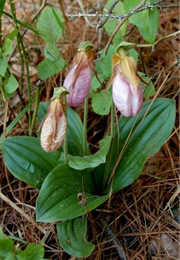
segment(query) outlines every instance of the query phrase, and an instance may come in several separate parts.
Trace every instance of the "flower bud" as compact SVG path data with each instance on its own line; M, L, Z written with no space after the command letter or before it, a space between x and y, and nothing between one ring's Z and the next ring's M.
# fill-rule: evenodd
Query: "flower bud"
M119 53L113 56L113 67L112 90L112 94L114 103L117 108L121 113L123 116L128 117L133 116L138 114L142 106L143 102L143 96L142 89L140 85L139 80L137 76L137 68L136 63L133 57L129 57L125 55L125 52L121 48L119 52Z
M66 131L66 127L67 123L66 118L61 101L57 98L52 101L51 102L47 112L46 116L42 125L41 135L40 139L42 148L47 152L51 152L59 148L63 144L64 138Z
M67 96L67 104L72 107L76 107L83 103L89 92L89 91L91 84L91 70L93 66L92 62L94 58L94 53L92 49L92 45L88 42L86 42L81 44L78 50L80 50L79 51L74 58L72 65L72 66L65 79L64 84L65 88L71 93Z

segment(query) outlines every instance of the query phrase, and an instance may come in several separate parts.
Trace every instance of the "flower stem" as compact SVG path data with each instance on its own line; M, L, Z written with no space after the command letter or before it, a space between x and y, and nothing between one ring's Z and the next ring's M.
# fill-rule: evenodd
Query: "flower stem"
M105 187L108 179L109 177L109 172L111 164L113 152L114 145L115 127L115 109L114 104L112 104L111 109L111 139L112 137L111 142L111 144L109 152L107 158L105 170L103 176L102 185L102 189L103 191Z
M115 132L115 109L114 104L112 104L111 111L111 134L112 138L114 138Z
M34 128L35 126L36 118L38 110L39 104L40 93L40 89L39 86L37 86L36 91L35 102L35 106L32 119L32 123L30 131L30 135L34 134L33 133Z
M88 109L88 98L87 96L84 102L84 111L83 126L84 126L83 129L83 155L85 156L87 153L87 125Z
M67 134L68 121L67 122L66 132L64 140L64 145L63 150L64 148L64 163L67 164L68 156L68 132ZM66 95L64 98L65 108L66 121L67 120L68 120L67 117L67 108Z

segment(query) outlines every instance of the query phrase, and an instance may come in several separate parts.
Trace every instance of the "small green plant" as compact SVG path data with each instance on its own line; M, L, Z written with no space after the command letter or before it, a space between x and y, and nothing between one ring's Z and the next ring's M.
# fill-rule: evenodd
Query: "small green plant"
M10 98L16 90L18 87L18 83L16 79L12 73L10 66L8 64L7 57L10 53L11 54L13 47L13 40L16 37L18 33L17 29L14 29L6 38L2 47L1 49L0 47L0 68L1 68L0 72L1 90L3 94L3 98L6 100Z
M63 19L60 12L55 9L56 8L48 7L41 14L38 20L37 24L37 28L41 34L43 39L46 43L44 50L45 59L38 65L38 71L40 79L44 80L58 73L65 67L65 63L64 59L60 57L60 54L58 48L56 47L56 43L60 38L62 35L64 31Z
M138 53L135 49L136 43L125 42L127 24L131 23L137 27L147 44L148 48L153 46L158 28L159 13L157 7L151 7L129 15L125 22L108 47L100 51L98 60L94 63L94 52L92 44L88 42L81 44L64 81L63 87L55 88L54 94L50 102L40 103L37 113L39 122L42 126L41 137L19 136L1 139L0 145L5 163L11 173L16 177L40 191L36 203L36 220L40 222L57 222L57 233L60 244L68 254L78 257L88 257L94 249L94 245L86 240L87 230L87 217L90 211L95 210L115 193L134 182L142 173L145 162L159 150L169 137L173 128L175 119L175 101L164 98L156 98L156 91L150 78L143 73L137 71ZM39 77L44 80L60 72L65 67L65 61L61 58L56 43L63 36L64 30L63 19L60 12L49 6L41 14L37 23L37 29L46 43L44 50L45 59L38 66ZM99 141L99 150L92 155L87 137L88 97L90 99L94 112L102 116L111 114L111 123L109 132ZM119 1L114 10L114 15L121 16L131 12L140 4L140 0L126 1ZM120 20L110 20L103 25L107 33L111 36ZM77 113L70 107L77 107L84 102L84 117L83 122ZM2 77L6 76L7 64L3 55L2 57L3 67ZM112 6L113 1L109 0L105 5L104 12ZM67 97L61 95L65 88ZM149 99L143 103L143 97ZM148 1L151 5L156 1Z
M27 245L25 249L23 250L22 250L17 246L15 246L13 240L16 240L23 243L28 244L23 240L15 237L7 236L3 233L1 229L0 230L0 260L45 260L44 255L44 249L43 245L37 245L32 243Z

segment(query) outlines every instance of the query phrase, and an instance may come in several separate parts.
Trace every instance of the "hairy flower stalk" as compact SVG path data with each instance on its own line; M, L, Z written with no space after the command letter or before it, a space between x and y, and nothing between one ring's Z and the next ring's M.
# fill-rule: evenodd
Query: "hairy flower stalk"
M112 84L112 94L114 103L116 107L121 113L123 116L128 117L133 116L138 114L141 109L143 102L143 97L142 88L141 88L137 74L137 68L136 63L133 57L126 56L126 55L123 49L120 49L118 53L119 54L114 55L112 60L113 66L113 75L111 80Z
M68 92L62 88L63 90L62 92L61 88L57 88L56 90L55 88L55 94L52 98L56 98L52 100L48 109L48 111L42 124L41 136L40 139L42 148L47 152L51 152L54 151L63 145L64 139L66 133L66 129L67 123L66 116L64 110L64 106L62 102L62 96ZM60 90L60 94L56 92L57 89Z
M93 65L94 53L92 44L88 42L83 42L85 43L81 43L78 52L74 58L70 71L68 72L64 82L64 87L69 91L69 95L67 95L67 104L72 107L76 107L83 103L89 92L89 91L91 84L91 69L94 69Z

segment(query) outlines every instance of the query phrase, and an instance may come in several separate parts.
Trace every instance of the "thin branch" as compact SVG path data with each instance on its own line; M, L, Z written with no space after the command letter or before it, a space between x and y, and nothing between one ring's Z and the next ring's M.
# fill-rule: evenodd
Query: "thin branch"
M180 35L180 30L175 32L174 32L163 37L162 37L156 41L152 44L142 44L130 43L130 46L133 47L146 48L150 47L153 48L157 45L162 41L172 37L176 37L179 33Z
M160 6L161 9L168 8L175 8L180 7L180 5L178 4L169 4L171 5L166 5Z
M97 29L102 28L107 21L108 21L109 17L110 16L106 16L104 19L97 24ZM119 1L120 0L114 0L114 1L109 9L106 14L106 15L110 15L116 5Z
M92 14L86 14L83 10L83 13L75 14L68 14L67 12L66 16L71 19L75 18L86 17L86 18L90 17L95 18L100 18L98 19L105 17L121 20L127 17L129 17L135 14L136 13L149 9L155 8L156 7L160 9L164 7L165 8L169 8L170 6L168 5L164 6L158 5L164 0L160 0L153 4L151 4L145 5L140 8L139 9L135 11L135 9L128 13L129 14L120 15L122 16L110 14L100 14L96 13ZM97 27L99 25L97 24L93 24L93 27ZM179 4L178 6L180 6Z

